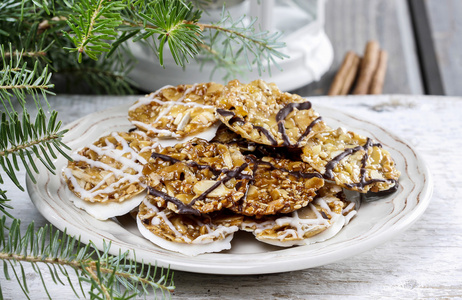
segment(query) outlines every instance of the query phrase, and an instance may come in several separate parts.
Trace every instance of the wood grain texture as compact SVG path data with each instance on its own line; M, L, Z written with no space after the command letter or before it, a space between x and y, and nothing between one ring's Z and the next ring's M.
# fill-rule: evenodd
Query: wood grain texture
M326 95L336 73L346 52L352 50L362 56L367 41L376 40L380 43L380 47L389 53L389 58L383 93L423 94L421 78L417 62L415 47L409 15L408 8L405 0L328 0L326 4L326 19L325 30L333 45L334 51L334 62L328 72L318 81L295 91L302 95Z
M462 202L458 200L462 192L460 187L462 163L459 156L462 145L460 112L462 108L462 98L422 96L416 97L395 95L391 96L332 97L312 98L314 105L320 104L350 113L385 127L411 144L426 160L435 181L434 195L429 207L422 217L409 229L388 242L353 258L341 262L306 270L278 274L242 276L206 275L175 271L174 279L177 289L172 299L300 299L313 298L317 299L362 298L376 299L381 297L396 298L462 298L462 239L460 233L462 229ZM133 102L137 97L103 97L62 96L50 98L51 106L60 111L60 119L67 123L89 113L122 104ZM30 201L27 194L15 190L10 182L6 182L2 187L9 190L8 195L12 200L15 208L12 213L23 220L21 227L24 231L31 220L39 227L47 223ZM40 279L30 268L26 267L32 299L47 299L41 286ZM14 281L6 281L2 274L0 279L5 299L24 299L19 287ZM44 277L48 279L50 291L54 299L75 299L71 290L68 286L54 286L48 274ZM19 176L24 181L22 172Z
M458 0L427 0L425 2L430 22L430 27L435 48L439 70L443 80L443 84L446 95L458 96L462 95L462 86L459 81L462 77L462 20L460 17L462 13L462 2Z

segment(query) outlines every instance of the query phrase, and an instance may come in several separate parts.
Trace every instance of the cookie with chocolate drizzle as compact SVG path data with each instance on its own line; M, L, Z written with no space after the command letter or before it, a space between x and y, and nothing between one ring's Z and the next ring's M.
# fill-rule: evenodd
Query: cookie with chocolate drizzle
M129 121L139 129L146 132L151 137L166 137L181 138L203 132L217 122L217 118L215 115L214 99L221 94L223 85L211 82L191 85L166 86L140 99L131 106L128 111Z
M247 157L243 156L237 147L216 143L210 143L200 139L195 139L189 142L170 147L163 148L153 152L150 160L144 169L148 184L148 192L156 202L158 207L167 207L177 213L184 214L200 215L202 213L208 213L232 206L244 196L247 189L248 182L253 177Z
M324 181L321 175L307 164L300 161L292 161L287 159L268 157L264 157L260 159L253 158L252 165L252 178L245 196L240 199L235 205L229 208L234 212L248 216L260 217L266 215L272 215L280 213L289 213L299 209L307 205L316 196L316 192L324 185Z
M221 212L214 213L209 215L201 215L197 216L193 215L178 214L167 208L160 208L156 206L157 202L151 197L146 197L140 205L137 217L137 225L142 235L156 244L166 249L179 252L188 255L196 255L208 252L218 252L225 249L230 249L230 242L233 237L234 232L239 231L239 226L242 222L243 216Z
M397 187L397 183L400 173L395 167L395 163L388 151L384 149L380 143L375 142L371 139L349 131L348 132L341 128L335 130L331 130L315 134L308 142L303 149L302 159L322 174L326 179L333 180L339 185L347 189L365 193L369 191L374 192L386 191Z
M255 80L248 84L243 84L236 80L232 80L225 87L221 96L216 99L217 114L220 120L232 130L240 135L244 138L256 143L277 147L287 147L298 148L303 146L310 137L317 132L325 129L326 126L319 115L313 110L309 101L295 94L285 93L281 92L274 83L267 83L262 80Z

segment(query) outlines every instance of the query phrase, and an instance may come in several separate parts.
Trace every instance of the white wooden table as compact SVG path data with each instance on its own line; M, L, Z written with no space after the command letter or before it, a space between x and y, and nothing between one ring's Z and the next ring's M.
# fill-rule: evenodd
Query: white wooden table
M408 230L376 248L347 260L316 268L279 274L243 276L207 275L176 271L174 278L176 289L173 295L174 299L257 299L304 299L310 297L328 299L365 297L375 299L380 296L394 298L462 298L462 204L460 200L462 176L462 161L460 157L462 146L462 118L462 98L427 96L397 96L383 96L373 99L369 97L325 98L310 98L314 104L334 107L386 127L409 142L425 159L433 175L435 186L434 193L429 207L422 217ZM60 119L67 123L89 113L133 101L138 97L59 96L50 99L52 106L60 112ZM17 190L7 181L3 188L9 190L8 195L13 201L14 215L24 221L21 226L24 231L30 221L34 221L39 227L48 223L31 202L27 194ZM30 268L26 268L32 299L47 299L39 278ZM5 299L24 299L16 281L7 281L1 273L0 280ZM73 293L69 287L49 284L55 299L73 299Z

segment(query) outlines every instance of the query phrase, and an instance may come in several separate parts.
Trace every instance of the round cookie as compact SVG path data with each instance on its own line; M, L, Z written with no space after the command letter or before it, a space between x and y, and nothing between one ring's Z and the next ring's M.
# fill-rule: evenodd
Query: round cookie
M115 132L101 138L98 141L71 154L72 161L63 169L63 173L69 188L73 193L84 201L93 202L121 202L136 195L145 189L145 185L141 182L143 175L143 165L146 164L151 154L154 142L135 133Z
M237 80L232 80L225 87L221 96L216 99L217 115L223 123L246 139L261 144L278 147L282 146L299 148L303 146L314 133L327 128L319 115L311 108L311 103L298 95L281 92L274 83L267 83L262 80L255 80L248 84L242 84Z
M302 159L318 171L323 174L326 179L334 180L339 185L347 189L357 191L363 193L370 191L377 192L385 191L396 187L400 172L396 169L395 164L389 152L383 148L381 144L373 142L371 139L349 131L348 132L341 128L337 129L315 134L308 142L303 149Z
M212 217L206 216L179 215L168 209L157 208L156 203L148 198L141 203L137 217L137 224L141 234L155 244L168 250L179 252L186 255L194 256L202 253L217 252L231 248L230 242L233 237L234 232L238 231L240 223L242 222L243 217L229 214L219 214Z
M148 191L159 207L167 207L177 213L198 215L202 213L208 213L232 206L244 196L252 173L248 163L237 147L215 143L211 143L198 139L171 147L163 148L153 152L150 160L144 169L148 184Z
M211 82L189 85L167 86L140 99L131 106L128 111L129 121L139 129L147 132L150 137L157 137L161 138L165 137L182 138L207 131L217 120L215 113L214 100L222 91L223 85Z
M287 247L298 245L305 245L314 243L324 241L334 236L346 225L356 212L354 209L354 203L348 203L345 201L340 188L327 185L321 189L323 196L319 196L305 207L290 214L270 216L266 216L259 219L247 217L241 225L242 230L249 231L253 233L259 241L278 246ZM333 193L328 190L338 191Z
M271 215L281 213L289 213L299 209L307 205L315 196L317 191L324 185L324 181L321 175L304 162L278 158L268 157L255 160L252 164L253 176L246 194L243 198L229 209L239 214L260 217L266 215Z

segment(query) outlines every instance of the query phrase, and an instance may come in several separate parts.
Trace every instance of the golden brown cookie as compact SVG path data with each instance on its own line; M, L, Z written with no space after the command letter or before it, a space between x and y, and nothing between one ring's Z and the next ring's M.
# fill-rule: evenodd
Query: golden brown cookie
M265 216L259 219L255 218L246 217L241 225L242 230L253 232L257 240L274 245L285 247L296 245L304 245L322 241L332 237L337 234L346 223L347 215L349 220L354 214L354 205L350 205L342 194L340 187L332 188L332 184L321 188L323 196L317 196L315 200L311 202L306 206L289 214L282 214L270 216Z
M122 202L144 191L145 186L142 182L143 173L142 175L143 166L149 159L154 142L136 133L114 132L101 138L93 144L71 154L73 161L69 162L66 168L63 169L63 173L69 188L73 193L84 201L104 203L105 202Z
M268 157L253 161L252 168L253 172L249 187L245 196L236 205L229 207L233 211L243 215L260 217L264 215L268 215L293 212L307 205L316 196L316 191L324 185L324 181L321 175L304 162Z
M199 133L211 127L217 120L215 113L214 100L222 91L223 85L211 82L191 85L168 86L163 88L140 99L131 106L128 112L129 120L139 129L147 132L150 137L167 137L180 138Z
M248 163L237 147L216 143L211 143L198 139L192 141L152 152L152 157L144 170L149 185L148 192L154 199L159 207L167 207L177 213L186 214L193 214L208 213L232 206L245 194L252 173Z
M159 246L169 250L176 251L188 255L196 255L207 252L218 252L231 247L230 242L234 234L238 229L243 217L231 214L221 213L211 216L199 215L201 216L187 215L180 215L170 210L157 207L157 203L150 198L146 198L140 205L137 220L138 227L143 236Z
M339 128L336 130L331 130L314 135L308 142L303 149L302 159L322 174L327 179L333 180L342 187L364 193L368 191L375 192L388 190L394 187L401 173L395 168L395 164L389 152L383 148L381 144L375 142L371 139L349 131Z
M262 80L255 80L248 84L243 84L236 80L233 80L225 87L221 96L216 99L217 112L219 119L232 130L236 132L246 139L258 143L272 146L299 147L303 146L310 136L326 127L320 116L313 110L309 101L297 95L281 92L274 83L267 83Z

